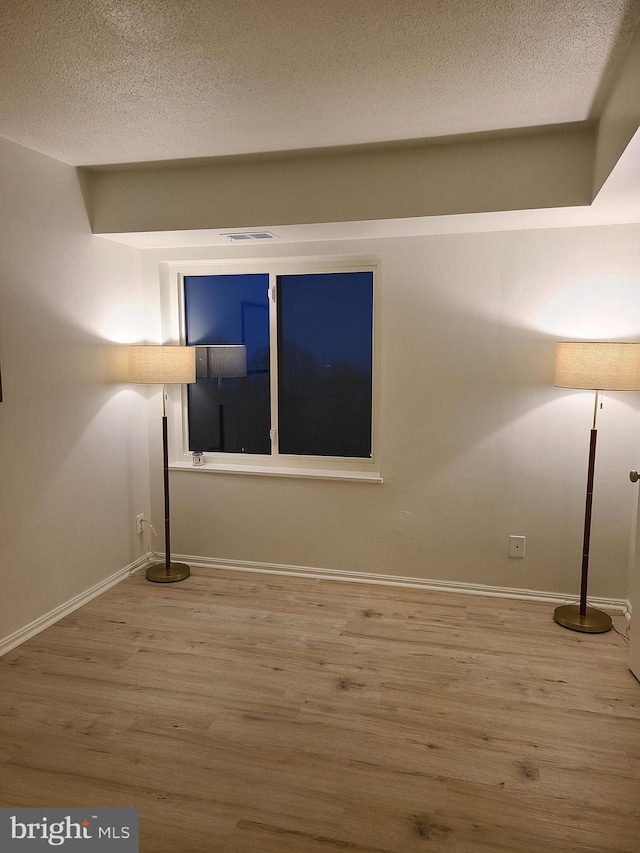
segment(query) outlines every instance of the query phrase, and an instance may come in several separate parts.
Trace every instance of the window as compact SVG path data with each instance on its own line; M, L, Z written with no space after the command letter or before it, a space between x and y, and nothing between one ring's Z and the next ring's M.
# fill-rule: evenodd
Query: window
M372 450L373 302L373 272L332 272L328 273L278 276L277 295L278 360L278 444L280 453L308 456L371 458Z
M265 454L271 453L270 356L269 302L269 274L184 276L184 287L186 344L196 346L197 382L187 387L188 401L188 449L209 452Z
M207 467L281 473L312 472L376 476L374 398L374 316L375 265L310 267L296 268L284 262L274 267L229 269L184 270L177 278L184 306L184 338L188 345L196 346L197 382L186 387L185 451L204 451Z

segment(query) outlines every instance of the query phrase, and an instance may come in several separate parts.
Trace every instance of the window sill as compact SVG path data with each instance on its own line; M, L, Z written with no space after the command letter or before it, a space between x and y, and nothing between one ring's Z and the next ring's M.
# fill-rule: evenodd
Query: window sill
M190 463L182 462L174 462L169 465L171 470L193 471L200 473L228 473L258 476L283 477L367 482L380 484L384 481L379 472L310 468L298 468L258 466L217 463L207 463L196 466Z

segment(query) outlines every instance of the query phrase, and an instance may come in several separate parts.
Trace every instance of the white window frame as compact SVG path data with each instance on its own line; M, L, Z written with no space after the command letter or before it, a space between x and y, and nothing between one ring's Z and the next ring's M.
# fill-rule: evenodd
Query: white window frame
M380 331L379 315L381 266L379 256L366 255L345 257L287 258L169 262L161 264L161 286L168 298L163 300L163 323L169 343L185 344L184 276L193 275L212 275L262 273L269 274L270 308L270 357L271 409L272 443L271 455L205 452L203 465L194 466L192 455L188 448L188 418L186 386L168 386L169 416L171 420L170 437L170 468L203 473L232 473L276 476L305 477L382 482L379 461L379 431ZM271 294L275 294L277 276L293 274L345 272L373 271L372 457L367 459L335 457L296 456L279 453L277 439L277 392L278 370L277 311Z

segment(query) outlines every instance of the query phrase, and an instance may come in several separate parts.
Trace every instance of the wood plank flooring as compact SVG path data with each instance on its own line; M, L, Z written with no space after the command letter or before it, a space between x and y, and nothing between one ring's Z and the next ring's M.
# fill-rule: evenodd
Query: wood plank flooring
M196 569L186 582L164 586L132 577L0 659L0 806L134 806L140 809L141 853L597 853L640 853L640 685L627 668L627 645L614 633L592 636L571 632L554 624L550 605L331 581Z

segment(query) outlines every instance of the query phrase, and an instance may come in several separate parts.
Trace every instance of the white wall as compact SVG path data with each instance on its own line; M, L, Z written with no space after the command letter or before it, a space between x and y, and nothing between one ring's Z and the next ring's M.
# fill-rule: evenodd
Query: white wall
M142 289L139 252L92 236L74 168L4 140L0 140L0 358L4 399L0 406L0 563L2 578L0 601L0 641L131 563L143 550L133 526L133 513L145 510L149 500L146 401L140 392L116 383L123 347L117 344L140 335Z
M171 473L173 551L203 557L307 566L553 591L573 595L578 593L589 433L593 406L592 394L553 388L555 341L565 338L640 339L640 226L619 226L254 247L155 251L144 253L150 305L157 304L157 259L374 253L382 254L382 376L381 463L384 485L259 477L176 470ZM638 491L628 480L628 470L637 466L637 394L609 394L599 418L599 440L593 522L590 594L625 598L627 592L630 537ZM508 535L527 535L526 560L507 559ZM155 514L159 521L161 480L152 476Z

